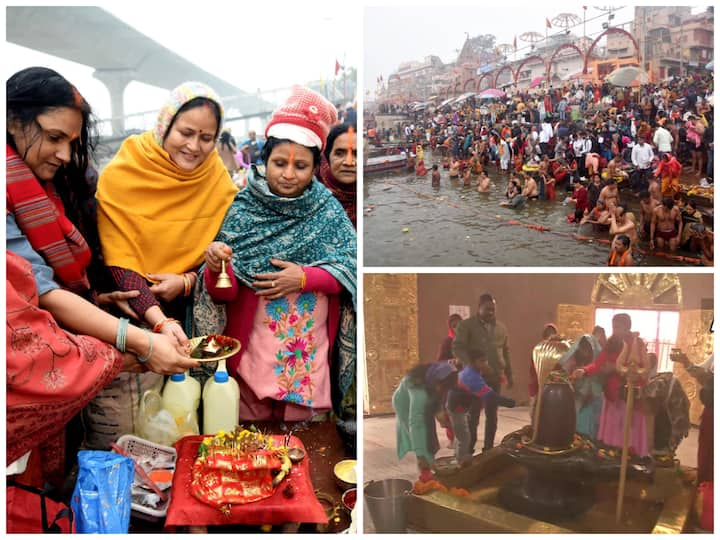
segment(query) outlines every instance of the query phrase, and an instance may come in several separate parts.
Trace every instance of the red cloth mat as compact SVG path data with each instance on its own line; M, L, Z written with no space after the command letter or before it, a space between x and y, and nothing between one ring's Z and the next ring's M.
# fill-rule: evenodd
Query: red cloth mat
M191 494L192 466L197 456L197 452L204 435L185 437L176 443L177 456L176 469L171 490L171 500L167 513L165 526L176 526L227 525L231 524L248 525L277 525L290 522L313 523L327 524L328 520L325 511L315 495L310 475L308 451L302 462L292 467L290 473L279 485L271 497L251 503L231 506L230 516L225 516L221 511L200 501ZM294 497L287 499L282 492L288 482L294 487ZM292 436L290 445L305 449L301 440ZM275 435L277 444L282 444L284 436Z

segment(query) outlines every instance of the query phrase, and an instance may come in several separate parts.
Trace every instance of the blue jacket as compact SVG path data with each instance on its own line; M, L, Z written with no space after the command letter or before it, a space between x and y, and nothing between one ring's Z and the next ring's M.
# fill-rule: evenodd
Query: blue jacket
M457 386L448 392L447 403L448 410L454 412L467 412L470 408L472 401L478 399L483 399L494 394L494 390L488 386L480 372L469 366L465 366L458 375L458 379Z

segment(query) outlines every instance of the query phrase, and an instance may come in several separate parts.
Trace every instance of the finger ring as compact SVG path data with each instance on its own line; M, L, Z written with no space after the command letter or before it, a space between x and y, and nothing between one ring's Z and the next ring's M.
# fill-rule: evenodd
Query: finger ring
M271 287L274 288L275 288L275 281L272 281L271 283Z

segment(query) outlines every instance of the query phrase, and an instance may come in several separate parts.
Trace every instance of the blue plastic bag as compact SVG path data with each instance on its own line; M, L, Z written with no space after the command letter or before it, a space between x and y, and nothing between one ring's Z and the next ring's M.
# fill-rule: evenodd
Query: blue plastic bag
M78 477L71 503L76 521L76 529L78 533L127 533L129 528L131 505L131 487L134 477L134 464L132 459L111 452L86 450L78 453L79 469Z

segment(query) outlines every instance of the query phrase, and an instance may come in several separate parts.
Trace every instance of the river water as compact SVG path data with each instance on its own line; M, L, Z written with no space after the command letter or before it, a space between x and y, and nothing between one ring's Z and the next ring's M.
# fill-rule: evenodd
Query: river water
M528 202L518 210L501 206L507 184L507 175L497 174L492 166L488 169L492 185L490 194L477 193L474 178L471 187L464 187L461 180L449 180L447 171L441 171L442 177L439 188L431 186L430 172L421 179L408 171L364 177L364 262L366 266L495 266L606 266L610 245L590 241L578 241L572 234L599 239L608 239L608 232L595 231L591 224L580 225L568 223L566 216L574 211L574 204L562 205L566 195L564 184L556 187L556 201L537 200ZM671 266L688 264L661 257L635 254L635 264L639 266ZM547 227L551 230L543 232L508 221ZM638 204L634 199L630 204L630 210L639 218ZM697 257L693 254L677 252L681 255ZM646 242L639 245L647 250Z

